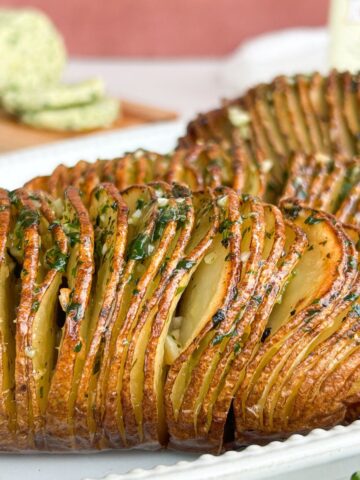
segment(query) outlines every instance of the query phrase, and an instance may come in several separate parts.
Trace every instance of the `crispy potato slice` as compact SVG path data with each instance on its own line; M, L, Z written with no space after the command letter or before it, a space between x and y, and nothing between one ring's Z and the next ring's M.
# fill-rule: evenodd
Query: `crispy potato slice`
M147 314L152 311L158 300L167 281L170 269L175 268L178 253L176 248L177 240L176 230L178 221L186 215L187 207L178 205L173 197L169 196L170 191L167 184L153 184L157 196L158 210L153 232L151 234L151 240L156 250L156 245L163 261L162 270L162 275L157 274L153 276L152 283L145 287L145 292L138 306L138 311L130 312L133 318L127 314L125 321L125 328L119 334L126 338L132 332L131 341L129 337L124 354L124 363L121 382L121 408L126 434L126 444L130 446L140 442L137 422L141 422L141 385L143 381L143 365L145 354L144 342L151 322ZM140 285L142 283L140 279L135 291L136 296L141 295ZM150 264L150 273L154 265ZM155 258L155 262L160 261Z
M105 412L106 394L109 375L116 345L116 340L123 322L125 314L132 296L128 293L128 285L132 283L132 290L136 288L135 260L125 262L115 296L115 304L109 318L103 341L102 352L98 369L95 400L95 420L100 428L95 437L95 441L104 446L108 444L104 436L101 428ZM138 248L147 246L142 241L142 234L149 219L154 223L154 204L156 197L154 189L143 186L135 186L130 188L123 193L122 198L126 205L128 210L128 223L125 249L128 250L130 246ZM118 314L121 307L122 309L121 315Z
M165 184L153 185L157 198L156 215L153 230L148 232L152 247L150 254L143 265L137 265L137 275L133 296L130 302L128 312L124 312L124 322L119 336L122 340L121 346L122 354L119 363L120 390L119 394L119 407L122 412L122 422L126 421L134 427L136 437L136 420L130 413L132 396L137 392L137 384L136 377L141 373L131 359L128 363L127 359L133 355L135 356L134 362L141 364L144 353L141 340L139 345L136 342L141 329L139 322L141 312L146 309L156 292L159 285L160 279L155 270L160 267L161 263L168 261L166 254L173 242L176 232L176 223L174 215L178 212L174 199L165 197L169 186ZM126 431L126 442L131 445L131 428L128 424ZM130 383L135 377L133 391L130 391ZM150 258L153 248L156 254ZM146 322L146 313L144 318ZM136 329L139 324L139 330Z
M285 225L280 211L274 207L267 205L264 209L265 232L261 254L261 259L258 263L258 280L255 288L250 298L247 302L235 300L227 315L234 320L230 336L228 331L216 337L216 344L226 344L221 358L214 366L214 371L197 402L199 412L197 420L197 443L199 448L217 451L221 450L225 425L230 408L232 399L243 374L243 369L251 353L250 344L259 343L264 329L263 312L268 310L267 304L274 298L276 287L276 265L286 252L285 248ZM253 323L256 315L256 322L254 326Z
M279 374L277 383L268 394L264 410L267 414L264 417L264 424L269 425L270 429L274 429L274 424L277 431L287 432L292 419L288 417L291 411L291 404L294 399L298 386L294 385L294 390L287 390L289 378L296 367L307 358L313 354L313 350L317 345L325 340L339 325L339 321L332 321L341 305L342 301L342 296L349 291L350 281L354 280L354 274L349 274L346 282L338 300L331 305L317 318L312 319L312 326L302 328L295 344L285 362ZM354 247L348 249L348 260L352 259L355 252ZM307 430L305 422L302 425L301 430Z
M86 176L86 174L89 168L91 168L91 164L90 163L83 160L78 161L73 167L70 168L70 179L71 185L75 186L76 188L80 189L84 181L84 176Z
M326 153L326 147L322 137L320 124L314 110L313 106L311 102L309 88L309 78L304 75L296 75L294 79L298 92L299 100L307 127L312 147L311 148L311 152Z
M290 113L286 95L288 84L288 79L283 76L279 76L272 82L271 88L273 99L273 104L274 112L278 120L279 126L283 136L287 143L288 151L293 152L300 150L301 152L301 146L294 130L294 123L293 112Z
M36 191L40 190L44 191L48 191L48 176L39 176L32 179L24 184L24 188L29 191Z
M317 72L310 77L309 82L309 97L312 108L321 130L322 142L324 146L324 152L327 153L332 150L332 146L331 142L329 129L328 125L329 119L329 107L326 100L325 95L325 88L326 80Z
M91 163L85 171L82 176L81 181L79 188L82 194L82 198L84 203L87 208L90 202L91 196L94 189L98 186L101 181L101 176L102 172L103 162L98 159L95 163Z
M359 393L356 384L356 380L348 381L354 365L358 365L359 359L356 332L359 327L357 308L359 304L360 287L358 270L357 276L351 287L338 301L329 317L325 320L307 336L305 353L293 365L287 372L286 395L278 396L276 407L273 414L273 425L279 415L286 415L282 420L284 433L299 430L307 431L312 428L331 425L343 421L346 414L347 405L358 401ZM359 230L349 226L346 230L354 242L349 251L351 255L355 253L354 247L359 239ZM339 380L334 383L334 377ZM351 261L356 263L355 257Z
M40 193L31 197L39 214L39 232L41 240L38 273L34 290L31 312L29 316L26 352L29 373L28 377L29 407L29 427L33 433L36 448L44 448L44 431L45 415L52 371L56 358L56 341L59 330L57 322L58 293L62 278L65 271L68 258L68 249L67 240L62 227L57 220L56 214L51 207L51 199Z
M89 216L94 228L95 236L95 277L93 282L92 297L89 307L89 322L87 340L84 346L86 356L79 384L75 406L75 431L77 446L82 449L91 447L98 428L94 410L95 406L97 381L103 354L103 346L106 334L115 306L116 294L124 267L125 260L124 256L127 240L128 222L127 224L128 208L113 184L100 184L92 193L89 209Z
M58 165L52 173L48 178L47 187L47 192L54 198L62 198L65 190L70 184L70 169L64 165Z
M132 154L132 160L134 165L135 171L135 180L133 183L139 184L151 182L155 180L161 180L164 178L165 172L167 169L167 160L166 156L147 151L142 149L139 149Z
M349 72L345 72L341 74L344 93L343 102L343 107L346 123L352 135L356 141L355 140L356 148L356 153L360 152L360 140L358 137L360 130L359 99L357 94L359 77L354 75Z
M297 273L290 281L282 296L281 301L272 311L267 326L270 330L271 334L248 366L246 376L235 401L235 409L238 439L244 441L257 435L260 437L273 434L272 427L265 422L271 413L271 405L266 402L281 384L282 378L279 374L287 371L284 365L289 357L301 344L301 339L330 313L341 295L348 288L354 278L355 272L349 268L350 250L346 237L339 226L334 224L331 218L322 213L301 207L297 204L289 204L285 202L283 207L286 215L305 231L309 242L309 246L297 266ZM281 425L276 425L276 431L281 431Z
M74 409L78 387L87 349L90 321L89 308L92 280L94 268L94 234L87 210L82 202L79 192L75 187L70 186L65 193L65 209L61 221L70 245L69 253L70 255L66 271L67 287L60 290L60 301L66 314L65 323L62 329L60 341L58 347L58 357L52 375L46 412L46 440L48 449L75 449L74 424Z
M355 152L355 143L347 124L343 109L344 95L344 90L341 84L341 75L336 70L332 70L326 80L326 90L325 94L329 110L329 129L330 139L335 152L345 155L352 156Z
M226 352L218 366L212 381L211 386L201 408L201 421L200 430L203 436L203 445L217 452L221 451L224 440L227 449L233 442L233 432L226 432L226 423L234 397L244 381L247 364L254 356L271 331L266 328L268 317L274 305L281 297L282 292L293 273L292 272L307 244L306 237L300 229L286 221L283 225L277 214L276 222L277 228L266 232L267 240L270 232L274 238L273 243L267 241L267 249L272 248L268 254L266 267L262 269L257 288L243 314L239 323L239 329L242 335L230 339ZM285 227L285 242L282 234ZM225 428L225 438L223 438Z
M282 192L282 199L293 198L306 202L309 197L309 189L314 173L314 162L312 161L313 157L308 156L301 152L298 152L292 155L290 162L287 181Z
M182 317L176 316L177 307L183 293L200 263L205 257L210 264L215 261L214 252L209 252L218 226L219 218L218 207L211 191L206 191L202 193L195 193L192 200L195 216L194 222L191 226L191 236L184 252L185 258L181 264L174 269L157 309L151 329L144 368L144 395L142 400L143 420L143 430L144 440L151 446L163 444L167 437L167 427L165 421L164 394L164 388L166 365L172 363L179 354L178 333L180 333L178 327Z
M232 133L228 115L224 109L219 109L208 112L209 113L203 121L206 122L209 131L209 135L217 141L215 142L222 144L223 147L224 140L230 140Z
M349 159L337 155L333 158L323 154L319 154L308 156L301 153L296 153L293 157L289 174L288 180L284 188L283 199L290 198L295 198L302 202L303 204L313 208L320 208L336 215L339 220L345 223L352 223L356 224L357 205L360 197L360 170L357 157Z
M194 155L196 157L198 151L202 149L202 146L193 146L189 150L181 149L176 150L171 158L168 171L165 176L165 180L170 183L186 184L192 191L198 191L202 189L204 185L203 178L200 172L192 165L191 159Z
M279 77L278 81L280 81L284 92L284 96L292 126L293 131L301 151L310 154L312 149L311 142L307 126L300 103L295 79L288 77Z
M181 444L190 448L196 440L193 431L195 426L197 413L203 392L202 383L207 383L212 370L225 343L217 339L230 337L234 326L229 320L228 312L237 295L246 303L255 285L254 275L247 273L258 263L261 253L259 245L264 236L261 225L263 218L263 210L260 204L250 201L245 202L241 212L244 221L239 223L240 214L235 197L230 201L232 193L227 192L229 200L220 225L220 232L214 240L212 248L217 255L213 264L201 264L195 273L180 304L179 314L183 317L180 328L179 341L183 351L170 368L166 383L165 395L171 445ZM209 287L201 288L214 277L226 279L226 283L213 283L218 290L215 294ZM247 260L242 264L240 252L241 246L247 254ZM203 294L206 290L212 302ZM227 253L223 246L227 247Z
M346 198L342 203L339 209L336 213L336 217L342 222L356 225L356 226L360 227L360 178L354 185L349 192ZM360 167L359 170L360 173Z
M124 367L129 345L143 304L150 298L156 287L158 281L157 272L161 265L166 259L166 252L176 232L176 222L171 220L167 223L157 222L160 217L159 207L162 202L155 199L165 197L164 189L169 188L164 184L147 189L152 198L144 202L142 198L124 198L125 202L141 200L143 211L136 235L127 247L127 263L123 277L122 286L118 291L117 306L114 314L115 318L111 334L108 361L104 363L103 372L100 378L103 400L101 404L104 429L110 445L126 446L126 439L122 412L121 395ZM136 194L139 188L135 186L132 193Z
M344 163L342 173L342 177L337 187L334 191L330 202L330 206L331 212L337 214L337 212L341 211L343 203L346 204L349 195L353 187L356 189L360 182L360 175L359 158L355 157L354 159Z
M333 160L333 165L329 164L329 173L323 184L322 190L319 194L317 199L314 203L314 208L332 213L334 212L334 204L341 190L343 183L346 167L347 160L343 157L338 155L334 155Z
M254 113L258 116L254 120L254 124L253 128L258 132L258 138L262 137L266 137L266 141L271 148L265 145L262 140L258 142L268 165L269 179L274 188L283 182L284 171L289 153L287 145L281 134L280 128L276 117L274 113L272 92L267 85L262 84L249 91L248 98L249 105L253 104ZM260 162L260 169L264 165ZM262 134L259 133L263 130Z
M15 322L16 326L15 339L16 354L15 359L15 395L16 417L16 444L19 449L31 448L33 444L32 434L29 423L30 411L28 383L28 334L30 327L30 319L33 307L33 302L35 298L34 292L37 282L41 282L43 278L43 270L39 268L40 260L40 244L39 225L40 217L32 201L25 190L20 189L10 194L12 207L11 222L7 248L9 253L16 262L21 272L18 282L19 296Z
M0 192L0 357L1 361L0 378L0 447L2 449L16 449L16 444L15 435L16 409L14 392L15 390L15 326L14 319L16 316L16 307L18 303L17 285L17 280L14 273L15 267L15 262L10 256L7 250L7 245L10 228L11 219L10 202L7 191L1 189Z
M121 158L117 160L115 174L116 181L116 185L120 190L124 190L130 186L136 183L135 181L136 177L135 166L131 154L127 153Z
M255 172L259 170L260 181L260 185L257 192L250 189L246 185L246 192L242 188L242 192L258 195L263 195L265 190L265 196L270 198L275 196L276 192L281 190L281 164L267 132L263 127L251 90L244 96L243 103L245 109L233 106L229 107L228 112L235 128L234 136L235 146L240 147L246 157L245 166L250 168L245 174L249 182L252 183L252 178L257 176ZM266 172L270 174L266 176L267 187L266 192L263 183Z
M168 247L165 263L161 268L155 280L155 288L152 294L144 303L138 317L137 322L128 350L124 371L122 394L122 405L128 445L138 445L143 443L143 413L142 404L144 397L145 365L148 359L148 343L158 307L169 283L172 275L176 275L177 270L189 270L182 267L181 263L194 225L194 210L190 192L186 189L173 185L173 191L178 195L175 199L170 190L164 192L167 196L158 198L160 205L156 228L165 229L167 224L171 222L176 222L177 231Z
M255 109L257 111L259 120L266 132L268 140L271 144L274 151L279 158L283 158L289 155L288 147L281 133L276 117L274 117L272 109L272 97L271 92L268 86L264 84L260 84L251 91Z

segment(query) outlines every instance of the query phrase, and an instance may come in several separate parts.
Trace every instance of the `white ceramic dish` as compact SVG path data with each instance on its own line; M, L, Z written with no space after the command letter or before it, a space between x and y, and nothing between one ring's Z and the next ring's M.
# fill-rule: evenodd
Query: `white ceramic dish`
M176 452L144 452L138 451L75 455L0 455L0 480L6 480L25 478L29 480L80 480L86 478L94 478L98 479L110 474L108 480L156 479L177 480L237 479L252 480L266 479L287 480L317 480L325 478L328 480L349 479L352 473L360 468L360 420L347 427L337 427L329 431L316 430L305 437L296 434L285 442L274 442L264 447L252 446L241 452L229 452L219 457L208 455L201 456ZM57 164L62 163L70 165L81 159L94 160L98 158L110 158L139 147L165 152L170 150L175 146L176 138L184 132L184 125L180 122L173 122L149 127L133 128L116 132L94 135L41 147L23 150L0 156L0 186L10 189L16 188L35 175L50 173Z

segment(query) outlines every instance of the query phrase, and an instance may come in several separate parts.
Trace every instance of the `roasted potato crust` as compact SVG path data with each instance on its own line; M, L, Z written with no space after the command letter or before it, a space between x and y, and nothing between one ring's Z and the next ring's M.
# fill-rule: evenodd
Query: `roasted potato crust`
M0 442L0 451L35 450L67 451L135 447L153 449L167 447L216 453L248 443L262 443L358 419L360 411L359 235L360 217L360 113L359 75L332 70L326 77L318 73L283 77L252 87L239 98L223 101L221 106L192 120L174 152L159 154L141 149L91 163L81 159L74 167L58 166L51 175L37 177L15 192L0 191Z

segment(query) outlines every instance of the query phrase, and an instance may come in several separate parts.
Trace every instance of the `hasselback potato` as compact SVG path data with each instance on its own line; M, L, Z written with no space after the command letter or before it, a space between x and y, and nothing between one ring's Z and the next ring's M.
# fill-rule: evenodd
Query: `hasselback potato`
M0 432L1 451L86 451L94 449L142 447L152 449L166 446L219 453L224 449L285 438L295 432L305 433L316 427L327 428L357 419L360 411L360 292L358 260L360 241L359 81L356 75L332 71L327 78L317 75L276 78L272 83L256 86L243 96L191 121L175 152L164 155L140 150L112 160L81 161L73 167L58 166L50 176L35 178L14 192L0 191Z

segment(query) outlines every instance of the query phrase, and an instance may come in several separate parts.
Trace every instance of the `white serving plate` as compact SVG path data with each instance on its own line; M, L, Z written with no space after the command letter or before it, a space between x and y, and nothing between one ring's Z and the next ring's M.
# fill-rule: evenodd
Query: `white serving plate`
M329 480L349 480L352 473L360 468L360 420L347 427L338 426L329 431L315 430L307 436L294 435L285 442L273 442L264 447L252 446L240 452L229 452L219 457L167 451L155 452L132 451L128 452L109 452L93 454L51 455L36 454L32 455L0 455L0 480L10 480L24 478L28 480L81 480L85 478L98 479L108 475L107 480L161 479L172 480L242 479L247 480L271 479L282 480L317 480L325 478ZM161 152L169 151L175 146L176 140L184 131L184 124L180 122L174 122L145 127L137 127L114 132L87 136L82 138L14 152L0 156L0 186L10 189L18 187L34 176L49 173L60 163L71 165L80 159L93 160L100 158L110 158L140 147Z

